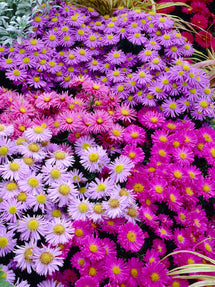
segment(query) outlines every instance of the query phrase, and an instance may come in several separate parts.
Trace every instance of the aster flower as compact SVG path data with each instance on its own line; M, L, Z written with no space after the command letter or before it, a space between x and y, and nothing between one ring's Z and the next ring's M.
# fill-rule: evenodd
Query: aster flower
M58 168L67 168L73 164L74 160L73 154L69 151L63 150L63 148L58 148L60 149L56 149L53 153L50 153L50 157L46 162L51 165L54 166L54 165Z
M129 144L138 145L138 144L142 145L145 141L145 130L144 130L140 127L136 125L132 124L129 125L129 126L125 128L123 137L125 142Z
M110 115L109 116L108 112L101 110L102 111L97 110L99 111L95 111L95 113L90 115L88 118L90 123L89 130L89 132L95 133L95 134L99 133L103 133L109 130L113 123L113 122Z
M107 61L111 64L118 65L123 63L124 61L125 63L126 57L123 51L121 50L113 50L108 54L107 59Z
M21 218L21 217L23 213L23 205L14 198L6 200L5 200L1 203L0 208L1 216L3 221L7 221L9 222L16 223L19 218Z
M18 184L19 182L19 187L24 191L29 192L33 192L39 191L39 192L43 190L42 177L42 175L40 174L36 175L35 173L30 173L32 174L26 174L28 175L24 178L19 179Z
M128 205L127 198L126 196L112 195L111 195L109 200L104 202L103 201L103 206L105 210L105 217L114 219L123 216L124 211L125 213L125 207L126 209Z
M136 258L133 257L128 259L128 265L129 275L130 275L127 280L126 283L131 286L136 287L141 284L142 279L141 276L141 271L143 267L143 263L137 258Z
M43 151L43 147L38 143L30 142L32 143L23 142L23 144L19 146L19 152L26 158L31 158L33 160L38 161L36 162L42 161L42 160L45 156L46 155L44 149Z
M108 277L110 279L111 283L115 283L120 284L124 281L126 281L128 277L128 269L127 265L124 261L123 259L119 258L120 259L114 258L108 258L106 261L105 271L106 273L106 277Z
M7 162L8 162L8 156L12 156L10 155L15 154L18 152L16 152L16 148L11 140L4 137L0 137L0 162L1 164Z
M48 198L50 198L52 202L57 203L59 207L60 207L64 206L68 204L70 200L74 199L73 198L77 193L78 192L76 188L72 182L71 183L70 179L66 179L65 181L59 182L54 182L52 183L47 191L48 195Z
M36 245L31 242L29 243L25 243L25 245L17 246L15 250L14 251L15 255L14 260L19 268L23 271L24 270L26 270L29 275L32 271L32 261L34 249Z
M77 198L73 198L68 205L68 213L74 221L75 220L86 220L91 211L92 205L88 200L89 199L85 199L81 200Z
M56 218L49 222L49 226L47 226L46 234L45 237L47 242L53 246L57 246L59 244L64 244L66 243L73 238L74 230L74 229L71 225L71 224L68 220L57 218Z
M173 157L177 163L181 164L182 165L190 165L194 160L194 155L191 149L184 147L181 148L179 147L175 149L173 153Z
M130 174L131 169L135 166L134 165L130 159L128 157L121 155L119 158L115 159L115 160L113 163L109 164L108 168L110 169L110 178L113 180L121 182L125 181Z
M28 216L23 216L21 220L19 220L19 224L17 228L17 231L21 233L20 236L21 240L25 240L26 241L31 240L33 243L38 241L41 237L42 236L44 236L46 232L46 223L43 217L41 216L32 216L26 215Z
M108 157L105 150L102 147L98 146L94 146L96 147L91 147L87 148L87 150L82 152L81 157L81 161L80 161L83 166L91 172L100 171L104 168L103 167L107 165L109 161Z
M174 117L178 116L181 112L180 108L177 101L178 100L166 99L162 105L162 110L165 116L167 117L169 116L174 118Z
M148 285L148 286L165 287L168 280L167 273L168 272L164 265L162 263L156 262L145 266L142 270L142 275L144 279L144 283Z
M91 276L85 275L87 276L82 276L80 279L75 282L75 287L82 287L86 286L86 284L90 287L99 287L99 283L96 279Z
M141 229L138 225L134 225L133 223L129 222L120 227L118 233L118 240L120 244L126 251L137 252L141 249L144 243L144 238L143 233Z
M14 249L16 243L16 239L13 239L14 235L13 231L8 231L4 228L1 228L0 233L0 257L4 257Z
M0 173L2 177L6 180L18 180L22 178L30 173L29 167L25 165L21 159L15 159L14 161L10 162L9 162L5 164L0 167Z
M45 128L41 126L34 126L31 128L29 128L24 131L23 136L30 142L38 142L49 141L51 139L52 135L49 129Z
M37 191L32 194L28 193L30 194L27 196L26 202L27 206L31 207L33 208L33 212L37 212L39 208L43 213L45 209L48 204L50 204L50 201L49 201L47 196L45 192L43 191L39 192Z
M40 247L35 247L34 251L33 260L33 269L40 275L50 275L57 270L59 270L59 267L63 266L63 259L61 256L61 252L58 247L53 248L49 246L45 246L43 245Z
M89 187L88 185L89 197L92 199L99 199L105 197L106 197L111 194L111 193L113 189L113 183L110 178L103 179L95 178L95 181L90 182Z
M106 252L101 239L97 238L98 237L86 236L84 240L81 247L81 251L91 262L103 260Z

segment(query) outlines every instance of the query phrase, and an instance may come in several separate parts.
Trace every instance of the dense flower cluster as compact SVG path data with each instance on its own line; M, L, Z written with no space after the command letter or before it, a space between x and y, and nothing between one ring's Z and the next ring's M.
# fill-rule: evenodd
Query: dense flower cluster
M162 10L161 12L175 14L181 17L182 19L191 23L197 32L198 33L194 34L190 31L191 32L185 31L181 34L186 37L190 43L192 43L196 46L204 49L211 47L215 50L215 37L214 33L215 21L215 15L213 12L213 0L199 0L189 1L183 0L182 2L191 6L189 7L182 7L184 6L178 7L172 6ZM160 3L171 2L177 2L174 0L162 0L156 2Z
M1 89L0 159L1 163L0 212L0 261L8 281L19 287L37 286L41 287L98 286L114 287L125 286L149 286L160 287L189 286L188 282L168 277L167 272L172 263L168 259L160 261L166 254L174 250L194 250L213 257L214 243L214 224L210 212L213 207L213 199L215 194L214 175L215 149L215 131L206 125L196 129L193 122L189 120L168 121L157 107L146 107L136 110L123 102L109 88L87 77L74 79L70 83L70 93L40 92L22 95L12 91ZM179 255L173 257L174 266L201 262L194 255ZM33 275L31 281L29 274Z
M21 44L15 43L13 48L0 47L1 56L0 61L1 70L5 72L6 77L18 85L22 85L23 92L33 89L41 89L48 93L53 90L61 91L69 88L70 82L75 76L87 75L99 83L103 82L120 95L120 100L132 107L139 105L154 107L159 106L165 116L174 118L188 115L192 118L201 120L205 118L214 116L213 99L214 94L209 87L209 78L200 70L191 66L182 57L192 55L193 48L178 31L174 29L174 24L172 20L152 12L148 14L138 10L118 9L113 17L101 16L93 9L81 9L64 3L61 8L51 8L48 15L37 14L32 23L34 32L29 39L25 39Z

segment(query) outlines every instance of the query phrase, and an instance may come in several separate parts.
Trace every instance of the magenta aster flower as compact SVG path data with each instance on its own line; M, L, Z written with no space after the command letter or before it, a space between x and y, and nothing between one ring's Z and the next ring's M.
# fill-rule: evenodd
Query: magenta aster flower
M99 287L99 283L96 279L91 276L85 275L87 276L82 276L80 279L75 282L75 287L83 287L87 286L92 287Z
M144 282L147 286L156 287L165 287L169 279L167 275L168 271L162 263L156 262L145 266L142 270L142 277L144 281Z
M87 236L84 240L82 244L82 246L80 246L81 251L85 256L87 258L92 262L97 261L104 259L106 251L104 247L101 239L97 237Z
M110 279L111 283L115 283L120 284L124 281L126 281L128 277L128 269L127 265L124 261L123 259L119 258L120 259L114 258L107 258L105 267L106 277Z
M119 228L118 235L118 240L121 246L122 247L127 251L136 252L140 251L144 243L144 236L141 228L136 224L134 225L133 223L129 222L128 222Z
M125 142L128 144L139 145L137 144L142 145L145 141L145 130L138 126L133 124L130 124L129 126L125 128L123 137Z

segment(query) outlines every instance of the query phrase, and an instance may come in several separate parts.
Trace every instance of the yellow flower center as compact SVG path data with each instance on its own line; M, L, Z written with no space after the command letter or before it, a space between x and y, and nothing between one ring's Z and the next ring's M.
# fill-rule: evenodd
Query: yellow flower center
M64 160L66 156L64 151L58 151L54 153L54 156L56 160Z
M8 154L8 150L9 150L7 146L1 146L0 149L0 156L6 156Z
M97 273L96 269L94 267L90 267L88 272L90 276L95 276ZM87 284L86 286L88 286Z
M38 195L37 195L36 199L39 204L41 204L42 202L42 204L46 202L46 198L45 195L41 194L40 194Z
M163 192L163 188L159 185L158 185L156 186L155 187L155 191L160 194Z
M62 173L58 170L56 169L52 169L54 170L51 170L50 174L53 179L57 179L60 178L61 174Z
M54 234L58 235L62 235L65 231L65 227L61 224L54 226L53 229Z
M10 163L9 167L11 171L13 171L14 172L19 170L20 169L20 165L17 163L14 162Z
M79 212L84 213L86 213L88 210L89 209L87 204L85 203L80 203L78 207Z
M98 203L97 202L93 208L94 212L97 214L101 214L105 211L104 210L101 204Z
M158 118L156 117L151 117L150 120L152 123L157 123L158 122Z
M202 186L203 191L207 193L211 190L210 186L206 184Z
M76 229L75 231L75 235L78 237L82 237L83 235L83 230L81 229Z
M115 198L110 200L109 201L109 206L112 208L118 208L120 205L119 200Z
M159 274L155 272L154 272L150 275L152 282L157 282L160 278Z
M59 193L64 196L68 196L70 192L70 187L67 185L61 184L58 189Z
M30 231L34 231L38 229L39 225L39 221L35 220L37 219L33 219L29 221L27 225L27 227Z
M105 191L106 187L107 187L106 184L105 184L101 183L103 184L98 184L96 189L98 189L96 190L102 192Z
M129 231L127 234L127 236L126 236L129 241L131 242L135 242L136 240L136 235L133 231Z
M132 159L134 159L136 157L136 153L135 152L131 152L127 155Z
M0 248L4 248L8 246L8 239L5 237L0 237Z
M208 102L206 101L202 101L201 100L200 105L202 108L207 108L208 106Z
M40 256L39 258L41 263L45 265L48 265L53 261L54 257L50 252L43 252Z
M88 157L90 162L97 162L99 158L99 155L96 153L92 153L88 155L90 156Z
M27 182L30 187L35 188L39 186L39 181L35 178L29 178Z
M33 247L30 247L26 249L24 253L24 257L25 261L30 262L32 261L32 257L33 253L32 251Z
M135 192L140 193L144 190L144 186L140 183L135 183L137 184L134 184L133 188Z
M89 249L90 251L94 253L97 252L98 248L97 245L93 244L90 244Z
M52 212L52 216L57 218L61 217L61 211L56 209L57 210L53 210Z
M39 144L34 143L30 143L28 146L29 151L34 152L35 152L35 153L40 151L40 147Z
M118 175L120 173L124 170L125 166L123 164L119 164L115 166L115 171Z
M24 192L22 192L17 195L17 200L23 202L25 202L27 198L27 194Z
M131 137L135 139L139 137L139 133L137 132L132 132L131 135Z
M182 159L186 159L187 158L187 154L183 152L182 151L179 155L180 158Z
M120 268L118 266L114 266L112 269L112 272L116 275L120 274L121 272Z
M179 171L175 171L173 174L175 178L180 179L182 177L182 173Z

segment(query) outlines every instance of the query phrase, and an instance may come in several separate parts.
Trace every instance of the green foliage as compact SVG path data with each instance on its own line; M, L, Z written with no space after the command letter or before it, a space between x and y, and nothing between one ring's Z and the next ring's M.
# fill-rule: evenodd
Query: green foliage
M32 30L31 26L31 22L34 15L38 12L47 13L52 0L8 0L6 1L0 0L0 44L7 45L12 45L13 41L16 40L20 43L22 38L28 38L29 34Z
M2 269L1 265L0 267L0 286L3 287L11 287L13 286L8 283L10 282L5 281L4 275L5 273Z

